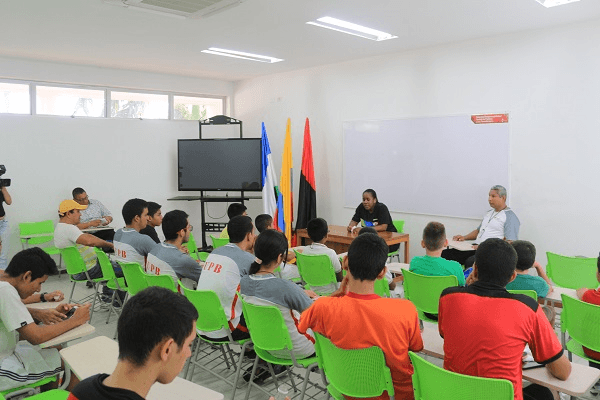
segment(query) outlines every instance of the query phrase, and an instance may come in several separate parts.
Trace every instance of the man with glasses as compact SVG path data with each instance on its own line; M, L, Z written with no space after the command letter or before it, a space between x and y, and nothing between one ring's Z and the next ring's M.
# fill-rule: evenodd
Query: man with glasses
M186 286L191 287L197 283L200 277L202 270L202 266L195 260L189 256L187 248L184 244L188 242L190 233L193 229L188 220L188 214L180 210L174 210L165 214L162 220L162 229L166 240L162 243L155 245L148 255L146 263L146 272L158 275L170 275L177 286L177 279L182 279ZM193 282L185 282L190 279Z
M88 207L81 211L81 215L80 222L76 225L80 230L91 228L101 227L109 224L114 220L109 210L99 201L94 199L90 199L85 190L80 187L78 187L72 190L73 199L79 204ZM104 240L111 241L113 240L115 232L113 229L104 229L89 233Z

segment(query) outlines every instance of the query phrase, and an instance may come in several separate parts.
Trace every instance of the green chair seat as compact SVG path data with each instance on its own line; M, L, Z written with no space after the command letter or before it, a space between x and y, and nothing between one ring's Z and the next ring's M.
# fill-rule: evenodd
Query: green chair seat
M569 360L573 359L571 353L575 354L589 361L598 362L586 356L583 350L582 346L595 351L600 351L600 306L584 302L562 293L561 298L563 309L561 315L561 337L563 345L569 352ZM569 335L570 340L566 342L566 334Z
M218 238L211 234L210 237L212 242L213 248L214 249L216 249L225 245L229 243L229 238Z
M148 287L156 286L168 289L172 291L177 292L177 288L175 286L173 279L170 275L156 275L148 274L144 273Z
M431 314L438 314L440 296L442 291L449 287L458 286L458 281L457 277L453 275L447 276L426 276L414 273L408 270L403 270L404 281L403 284L405 297L413 303L417 309L420 319L434 323L438 322L423 315L426 313Z
M314 290L318 295L328 295L332 292L325 292L313 289L317 286L325 286L337 283L336 275L331 261L328 255L324 254L314 255L307 255L294 250L296 256L297 264L300 276L304 284L306 289Z
M65 390L57 389L53 389L33 396L28 398L28 400L66 400L69 396L70 392L69 392Z
M515 289L513 290L506 290L510 293L515 294L521 294L526 295L532 298L537 301L538 299L537 293L533 290Z
M564 256L557 254L549 252L546 253L548 261L547 268L547 275L558 286L577 290L583 287L593 289L598 288L598 282L596 277L597 267L597 258L589 258Z
M389 289L389 285L387 281L387 279L383 278L381 279L376 279L374 287L375 293L381 297L391 298L391 294Z
M0 391L0 395L2 396L6 396L11 394L11 393L23 391L25 389L32 389L45 385L49 383L54 382L57 380L57 376L51 376L35 382L15 388L9 389L2 391Z

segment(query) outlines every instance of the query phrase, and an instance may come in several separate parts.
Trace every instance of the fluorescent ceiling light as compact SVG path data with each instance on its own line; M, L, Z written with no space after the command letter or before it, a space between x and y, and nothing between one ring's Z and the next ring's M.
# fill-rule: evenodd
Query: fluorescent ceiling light
M380 41L396 38L398 37L387 33L366 27L345 21L330 17L323 17L313 21L307 22L307 24L313 25L337 31L373 40Z
M212 47L206 50L202 50L201 52L211 54L242 59L255 61L269 63L274 63L279 62L284 60L282 59L243 52L231 50L216 48Z
M566 4L578 1L580 0L536 0L537 2L541 4L547 8Z

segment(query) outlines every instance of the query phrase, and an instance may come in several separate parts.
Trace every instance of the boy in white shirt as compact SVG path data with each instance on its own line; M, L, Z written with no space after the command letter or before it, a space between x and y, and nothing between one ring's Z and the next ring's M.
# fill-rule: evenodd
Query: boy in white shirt
M324 254L328 255L336 275L337 282L341 282L343 278L341 265L339 257L335 251L325 246L328 236L328 224L323 218L316 218L309 221L307 225L307 232L310 238L314 242L309 245L304 247L302 254L307 255L319 255ZM337 288L337 284L332 283L328 285L311 287L312 290L318 293L333 293Z

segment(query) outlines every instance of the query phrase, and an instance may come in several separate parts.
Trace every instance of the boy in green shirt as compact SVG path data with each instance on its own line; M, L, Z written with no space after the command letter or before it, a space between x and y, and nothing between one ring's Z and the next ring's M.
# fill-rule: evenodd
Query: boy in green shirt
M423 232L423 239L420 244L426 251L426 255L421 257L415 257L411 260L409 270L420 275L433 276L446 276L453 275L457 277L460 286L465 286L465 279L462 267L458 262L447 260L441 257L442 251L447 247L448 243L446 236L444 225L438 222L429 222Z
M535 290L539 297L545 297L552 292L551 282L539 263L535 261L536 253L536 248L531 242L523 240L517 240L512 242L512 246L516 250L518 258L516 269L516 278L506 286L506 290ZM539 276L528 275L528 271L531 267L535 268Z

